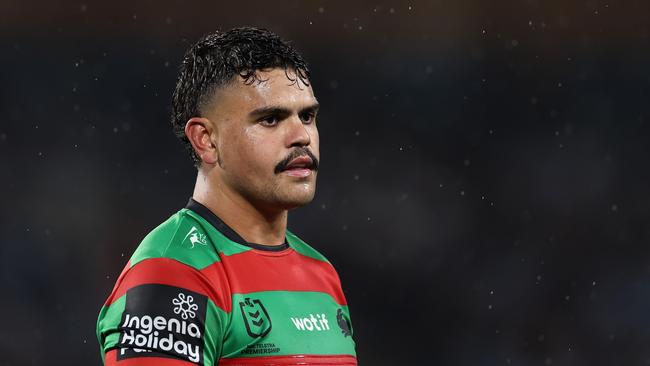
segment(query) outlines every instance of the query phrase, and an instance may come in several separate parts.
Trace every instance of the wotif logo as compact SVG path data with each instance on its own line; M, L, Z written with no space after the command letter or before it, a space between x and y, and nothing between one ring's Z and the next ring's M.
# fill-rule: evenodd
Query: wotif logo
M299 318L290 317L297 330L316 331L323 331L330 330L329 324L325 314L316 314L316 316L313 314L309 314L309 317Z
M192 322L188 322L171 317L143 315L138 316L127 313L121 326L122 336L120 343L122 356L130 349L135 353L160 351L178 355L196 363L200 361L200 354L199 345L202 334L198 325ZM194 304L192 296L179 293L177 297L172 300L175 314L181 314L182 319L194 318L198 306Z

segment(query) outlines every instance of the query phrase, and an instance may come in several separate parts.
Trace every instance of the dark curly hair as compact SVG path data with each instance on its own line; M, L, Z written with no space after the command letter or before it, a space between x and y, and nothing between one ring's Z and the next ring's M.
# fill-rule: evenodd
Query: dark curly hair
M210 100L216 90L232 81L235 76L240 76L248 85L260 80L256 71L272 68L284 68L286 76L295 84L299 79L309 86L309 69L305 60L291 45L269 30L250 27L241 27L222 32L216 32L205 36L187 50L184 56L172 100L172 111L171 120L174 133L183 143L190 153L196 167L200 166L201 160L192 147L184 131L186 122L193 117L200 117L205 106ZM289 69L295 72L296 77L292 79L288 73Z

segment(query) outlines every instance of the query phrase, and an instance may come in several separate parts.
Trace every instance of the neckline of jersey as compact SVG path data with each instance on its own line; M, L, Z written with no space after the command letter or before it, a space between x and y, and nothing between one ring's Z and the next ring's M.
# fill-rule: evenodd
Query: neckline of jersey
M238 244L243 245L258 250L270 252L279 252L289 248L290 246L285 236L284 243L279 245L271 245L247 242L240 235L221 220L218 216L205 206L192 198L190 198L185 208L191 210L200 216L212 225L217 230L220 232L230 240Z

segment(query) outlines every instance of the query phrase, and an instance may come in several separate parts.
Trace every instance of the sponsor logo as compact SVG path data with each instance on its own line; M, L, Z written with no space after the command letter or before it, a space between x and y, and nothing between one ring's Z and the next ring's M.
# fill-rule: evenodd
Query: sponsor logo
M290 319L294 325L298 330L315 331L325 331L330 330L329 323L327 319L325 314L316 314L316 316L313 314L309 314L309 317L300 318L296 318L292 317Z
M271 331L272 324L268 313L260 300L256 299L245 298L245 300L239 302L241 312L247 332L251 338L256 338L263 337Z
M191 244L191 248L195 248L194 247L196 244L207 245L207 239L206 235L202 233L194 226L190 229L190 230L186 235L183 240L183 242L187 239L189 238Z
M351 336L351 328L349 320L344 315L342 309L338 309L337 314L337 323L341 329L342 334L346 337Z
M204 325L207 302L207 297L191 291L170 286L153 284L138 286L127 291L125 308L119 329L120 331L118 360L126 359L134 357L145 357L149 356L177 358L203 365L203 343Z
M181 314L182 319L187 319L190 317L195 319L195 311L198 310L198 305L193 303L194 299L191 295L187 295L187 296L183 293L179 293L177 298L172 299L172 304L175 305L174 310L174 314Z

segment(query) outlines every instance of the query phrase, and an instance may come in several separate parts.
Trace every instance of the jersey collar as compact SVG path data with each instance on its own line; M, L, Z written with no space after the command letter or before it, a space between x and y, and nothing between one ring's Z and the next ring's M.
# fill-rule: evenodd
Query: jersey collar
M215 214L208 208L192 198L190 198L185 208L189 209L196 213L206 220L220 232L230 240L239 244L250 247L254 249L268 251L281 251L290 248L285 236L284 244L279 245L267 245L255 243L250 243L246 241L237 233L227 225Z

